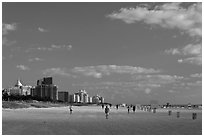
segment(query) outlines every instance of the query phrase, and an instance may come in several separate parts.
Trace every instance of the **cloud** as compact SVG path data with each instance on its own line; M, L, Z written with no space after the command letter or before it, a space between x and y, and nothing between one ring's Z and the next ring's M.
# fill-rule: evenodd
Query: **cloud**
M21 70L30 70L30 68L24 65L17 65L16 67Z
M171 75L159 74L153 75L149 75L150 74L146 75L134 75L133 74L132 79L135 83L135 87L136 86L135 90L142 89L140 90L148 88L152 89L156 88L165 87L165 88L172 85L172 84L176 84L181 82L181 81L185 79L183 76Z
M80 67L76 67L72 69L72 72L80 74L87 76L92 76L96 78L100 78L104 75L109 75L113 73L122 74L138 74L142 73L146 74L151 73L158 73L162 71L160 70L156 70L152 68L148 69L140 67L126 66L107 65L101 65L97 66L92 66Z
M194 55L198 56L201 55L202 51L202 46L199 42L199 44L189 44L184 47L181 49L176 48L167 50L164 51L168 54L177 55L186 55L186 56L190 55Z
M182 53L185 55L201 55L202 51L202 47L201 43L197 44L189 44L185 46L182 50Z
M37 50L42 51L52 51L53 49L49 47L37 47Z
M174 49L165 50L166 53L168 54L177 55L181 55L185 57L184 59L178 59L178 62L181 63L189 63L198 65L202 65L202 47L201 43L197 43L199 44L189 44L184 47L181 49L176 48Z
M73 84L76 86L95 86L110 87L108 88L115 87L131 88L137 88L141 89L141 88L143 89L148 87L149 88L157 88L162 86L160 84L148 83L141 82L135 81L104 81L102 82L98 82L94 83L96 82L88 83L90 82L85 82L81 84Z
M2 45L5 46L10 46L16 43L16 41L10 40L5 36L9 34L9 32L14 31L18 28L17 27L16 23L9 24L3 23L2 26L2 36L3 34L2 41Z
M43 74L45 75L49 75L54 76L55 75L69 77L74 75L72 75L66 71L68 70L64 68L50 68L48 69L43 70Z
M202 86L202 81L197 81L195 82L189 82L185 85L190 86L197 86L195 87L199 86Z
M182 54L181 53L177 48L170 48L172 49L165 50L165 53L174 55L178 54Z
M3 23L2 26L2 35L6 35L10 32L8 31L14 31L18 28L17 27L16 23L9 24Z
M143 5L142 7L138 6L135 8L122 8L117 12L108 15L106 16L112 19L119 19L123 21L128 24L134 23L142 21L147 24L155 24L160 26L164 28L173 29L177 28L185 32L190 36L199 36L199 38L202 34L202 3L198 3L190 5L188 8L184 8L180 6L180 3L164 3L166 4L156 6L152 9L147 8L149 7Z
M164 87L172 87L173 84L179 83L185 78L181 76L172 75L174 76L168 75L164 75L158 74L154 75L144 74L134 74L136 75L132 76L132 79L127 79L124 81L110 81L92 82L85 82L77 84L73 84L73 86L80 86L84 88L85 87L91 87L95 89L106 89L113 90L111 89L118 90L116 89L123 91L126 89L132 90L133 92L136 91L144 91L144 93L148 94L153 91L152 90Z
M38 26L38 31L43 32L47 32L47 30L43 28L39 27Z
M43 59L36 57L35 58L31 58L27 60L30 62L39 61L43 61Z
M72 45L56 45L54 44L50 46L52 47L50 48L55 49L64 49L71 50L72 49Z
M176 93L178 91L172 90L168 90L169 93Z
M43 47L29 48L26 50L24 51L28 53L28 52L35 51L48 51L61 50L59 49L66 50L71 50L72 49L72 45L53 45L55 44L51 45L50 47Z
M2 45L5 46L11 46L15 44L16 42L17 41L7 39L7 37L2 37Z
M194 73L196 74L192 74L189 76L196 78L201 78L202 77L202 73Z
M154 8L150 9L151 6L146 4L147 5L142 5L138 6L135 8L121 8L120 11L107 15L107 17L111 18L112 19L119 19L123 21L128 24L139 22L143 22L150 25L152 24L157 25L163 28L172 29L178 29L184 32L190 36L190 37L195 38L199 41L201 41L202 34L202 3L196 3L192 4L186 8L182 7L180 3L166 3L164 4L155 6ZM193 64L200 65L202 64L201 53L201 42L200 43L194 44L190 44L181 49L173 48L174 49L165 50L166 53L174 55L191 55L191 57L187 57L183 59L178 60L179 63L189 63Z
M196 57L191 57L182 59L178 59L178 63L186 63L195 64L201 66L202 64L202 56L194 56Z

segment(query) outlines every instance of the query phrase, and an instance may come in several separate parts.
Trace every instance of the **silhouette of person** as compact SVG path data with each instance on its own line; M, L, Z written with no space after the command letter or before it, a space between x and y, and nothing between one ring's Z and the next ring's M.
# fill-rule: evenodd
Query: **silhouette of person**
M70 109L70 113L71 115L73 110L71 104L69 108Z
M130 107L130 106L126 107L128 108L128 113L129 115Z
M133 111L135 114L136 107L137 106L133 106Z
M107 105L105 108L105 111L106 119L108 119L109 112L110 110Z
M117 103L116 108L118 110L119 105Z
M109 104L109 105L111 109L112 104Z
M104 104L102 104L102 109L104 109Z

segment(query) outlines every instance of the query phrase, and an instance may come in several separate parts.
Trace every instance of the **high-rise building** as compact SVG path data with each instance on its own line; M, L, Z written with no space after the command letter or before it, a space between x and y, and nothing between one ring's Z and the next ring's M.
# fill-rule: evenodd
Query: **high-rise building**
M104 103L104 98L102 96L100 99L100 103Z
M77 99L77 102L86 103L88 103L88 95L86 91L84 90L80 90L76 93L74 94L77 96L79 96L79 102Z
M89 102L88 99L88 94L84 94L84 103L88 103Z
M88 97L88 103L92 103L92 97Z
M71 94L69 97L71 98L69 99L70 101L68 102L72 103L76 102L75 98L75 94Z
M45 85L52 85L53 84L52 79L52 77L46 77L42 79L44 80L43 81Z
M36 95L36 97L39 97L43 99L51 100L55 101L58 100L57 86L52 84L52 77L48 77L46 78L42 78L44 79L37 80L37 86L35 88L34 92L35 92L37 93L32 93L32 95Z
M69 92L65 91L59 91L58 94L58 100L65 102L69 102Z
M35 93L35 86L34 86L32 87L31 88L31 96L37 96L36 92L37 93L36 91Z
M75 102L78 103L80 102L80 96L77 94L75 94Z

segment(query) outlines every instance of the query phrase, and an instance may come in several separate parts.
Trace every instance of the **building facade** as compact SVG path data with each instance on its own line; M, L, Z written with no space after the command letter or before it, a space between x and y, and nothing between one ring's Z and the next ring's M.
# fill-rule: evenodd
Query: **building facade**
M23 85L22 82L18 79L14 87L9 88L8 91L10 95L22 95L20 96L25 95L23 96L31 95L31 87L33 86Z
M31 91L33 92L32 95L39 98L49 100L56 101L58 100L58 96L57 87L58 86L54 85L53 86L52 77L48 77L38 80L37 81L37 87L36 85L34 90Z
M68 104L69 100L69 92L67 91L59 91L58 94L58 100L63 102L67 102Z

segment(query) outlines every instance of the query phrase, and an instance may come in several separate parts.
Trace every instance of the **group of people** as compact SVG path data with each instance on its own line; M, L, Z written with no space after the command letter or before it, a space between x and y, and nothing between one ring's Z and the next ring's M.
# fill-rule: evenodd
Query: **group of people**
M132 105L131 106L127 106L128 110L128 114L129 114L131 107L132 109L135 114L136 108L136 106Z
M104 104L102 104L102 109L104 109L105 110L105 115L107 120L110 113L110 108L111 108L112 104L109 104L109 107L108 107L108 105L105 106ZM127 106L128 114L130 113L131 107L134 113L135 113L136 110L136 106L133 105L129 105ZM69 106L70 114L72 114L73 111L73 107L71 105ZM116 108L118 110L119 106L117 103ZM104 107L106 108L104 109ZM109 108L110 107L110 108Z
M136 108L136 106L134 105L129 105L127 106L128 114L129 114L131 109L132 107L132 109L135 114ZM108 119L109 111L110 113L110 107L109 109L107 105L106 104L105 111L106 119ZM117 103L116 108L118 111L119 106ZM104 105L102 103L102 109L104 109ZM111 108L111 105L110 106Z

